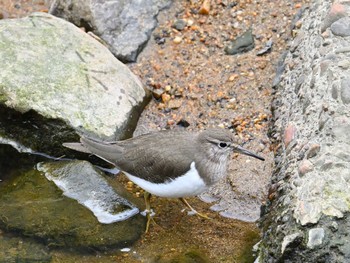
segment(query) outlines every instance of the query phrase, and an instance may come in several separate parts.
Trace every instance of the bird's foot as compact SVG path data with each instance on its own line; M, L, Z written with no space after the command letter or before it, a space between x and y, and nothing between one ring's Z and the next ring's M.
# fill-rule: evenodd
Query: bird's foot
M149 214L152 218L155 214L156 213L152 210L154 209L147 210L149 209L146 209L143 211L139 213L143 216L148 216Z
M153 218L155 214L155 213L152 208L151 210L150 208L150 210L147 209L143 211L142 210L141 215L148 217L147 218L147 220L145 233L148 233L151 221L152 221L153 224L158 225Z
M196 211L193 212L195 212L197 216L207 219L213 219L205 214L201 213L200 213Z
M204 214L197 211L183 198L179 198L181 202L185 204L187 208L188 207L190 209L193 214L195 214L200 217L207 219L213 219Z

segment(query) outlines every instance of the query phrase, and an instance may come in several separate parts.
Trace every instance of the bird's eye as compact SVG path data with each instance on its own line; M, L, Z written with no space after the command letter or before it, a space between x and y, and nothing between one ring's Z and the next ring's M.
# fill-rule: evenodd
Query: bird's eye
M224 148L228 147L228 144L223 142L220 142L219 145L220 148Z

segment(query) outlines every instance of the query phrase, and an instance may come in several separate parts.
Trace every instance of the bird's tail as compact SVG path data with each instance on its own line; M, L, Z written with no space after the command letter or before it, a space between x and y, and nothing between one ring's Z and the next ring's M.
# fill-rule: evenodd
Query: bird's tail
M93 154L102 159L110 163L115 165L116 160L117 160L121 153L121 147L120 147L114 143L109 143L95 140L84 137L80 137L80 143L64 143L63 145L71 149L87 153Z

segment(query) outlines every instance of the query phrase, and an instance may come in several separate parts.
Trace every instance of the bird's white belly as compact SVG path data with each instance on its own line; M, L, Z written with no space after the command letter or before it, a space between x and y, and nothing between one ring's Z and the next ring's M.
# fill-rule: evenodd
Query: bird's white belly
M189 171L183 175L177 178L167 182L158 184L150 182L127 173L126 174L128 178L139 186L146 191L154 195L162 197L175 198L194 196L198 195L203 192L208 188L203 180L199 175L194 162L192 162Z

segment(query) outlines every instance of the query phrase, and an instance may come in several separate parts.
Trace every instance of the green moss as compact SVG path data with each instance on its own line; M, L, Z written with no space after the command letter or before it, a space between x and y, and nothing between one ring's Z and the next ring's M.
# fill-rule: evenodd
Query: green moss
M255 257L253 254L252 249L255 244L260 240L260 236L258 232L250 230L246 232L246 236L244 241L241 243L245 244L243 245L239 255L238 258L238 262L243 263L253 263L255 259Z

